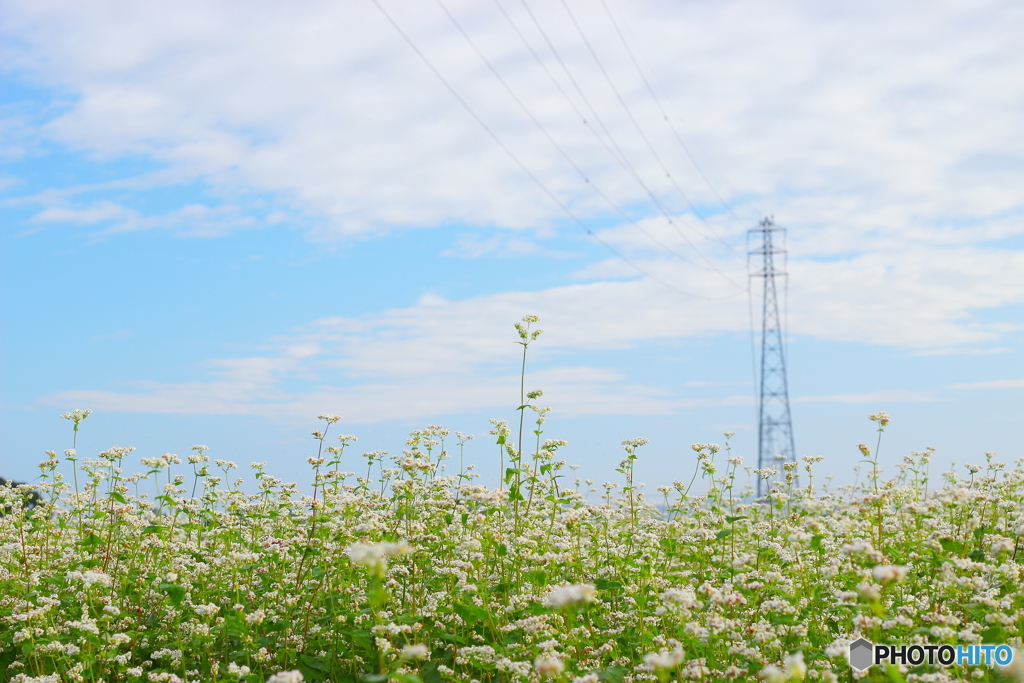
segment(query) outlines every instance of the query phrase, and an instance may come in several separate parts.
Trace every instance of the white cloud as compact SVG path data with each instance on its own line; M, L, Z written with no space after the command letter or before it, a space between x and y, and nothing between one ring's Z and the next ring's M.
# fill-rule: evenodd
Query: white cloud
M693 407L751 405L751 395L686 397L661 386L638 384L616 368L581 366L573 360L586 351L615 349L621 357L640 352L651 342L746 331L745 300L709 305L701 300L685 300L649 280L572 285L535 292L513 292L452 301L428 294L413 306L356 318L328 318L315 321L301 332L273 339L267 356L213 361L211 381L174 384L139 384L137 390L66 392L43 399L50 405L85 404L109 410L263 415L267 417L300 418L325 410L352 415L355 422L421 417L486 408L503 409L518 392L519 349L511 323L527 312L539 314L544 333L528 353L528 389L545 389L544 403L558 406L559 412L567 415L667 414ZM794 397L793 403L829 402L868 403L939 400L931 393L896 390L869 393ZM856 321L871 312L846 311L847 321L832 333L839 339L857 328ZM892 337L898 343L904 334L914 345L920 321L910 318ZM708 382L690 383L687 388L706 387ZM827 305L816 314L827 317Z
M878 405L882 404L908 402L934 402L942 399L931 393L900 390L887 391L847 394L841 394L817 396L802 396L792 399L791 403L821 403L825 402L836 403L869 404Z
M954 384L950 386L955 389L968 390L1003 389L1024 388L1024 379L1001 379L995 380L969 383Z
M237 2L124 3L21 0L6 3L7 63L76 96L47 130L58 139L101 156L141 153L222 186L274 191L297 212L330 219L329 232L348 234L392 226L429 226L450 220L508 227L534 226L565 218L457 103L371 4ZM667 110L745 221L758 217L757 205L795 227L794 248L828 254L914 239L962 242L1021 233L1019 188L1024 172L1024 143L1017 134L1024 53L1019 44L1024 15L1006 3L860 3L824 8L812 2L671 3L651 0L611 6ZM650 199L603 145L622 152L655 194L676 211L686 205L630 121L560 4L537 5L537 16L619 148L615 148L519 4L505 7L587 122L570 107L494 6L452 1L452 10L522 101L591 181L589 187L521 110L438 8L431 4L383 3L457 91L546 186L582 216L611 209L590 187L599 187L620 207ZM697 203L716 202L672 135L601 10L570 2L624 100L679 184Z
M471 107L549 190L611 245L674 292L613 257L576 270L574 285L450 301L427 295L412 306L358 318L330 318L278 340L268 357L223 361L211 382L139 385L139 391L63 394L129 409L298 414L348 407L373 420L507 403L508 389L509 322L528 311L541 314L550 330L537 350L541 363L567 350L629 349L646 342L747 331L744 231L767 211L789 228L789 333L831 340L893 345L933 352L989 347L1020 327L1016 321L983 322L976 312L1024 303L1024 251L1012 245L1024 234L1024 139L1019 135L1024 11L1009 3L864 2L826 5L804 0L610 3L671 119L740 220L721 211L701 222L675 187L701 207L718 206L618 43L614 27L597 7L569 2L648 140L638 133L558 2L534 8L576 82L600 115L599 124L519 4L503 3L586 121L569 105L493 6L463 0L450 6L519 97L585 175L586 181L524 114L434 4L384 2L405 30ZM168 167L162 176L149 174L138 184L201 180L230 201L223 207L190 204L156 216L109 199L77 198L83 191L36 193L37 223L93 223L106 232L165 229L208 235L260 225L272 230L310 224L313 239L333 239L402 228L479 227L489 235L457 237L448 255L471 257L541 254L544 236L581 231L484 132L369 3L175 2L8 0L1 32L9 38L0 58L31 80L72 96L42 133L102 160L138 154ZM575 377L549 377L561 409L592 413L615 410L672 411L689 403L599 368L574 368ZM927 400L927 394L908 393L798 398L841 401ZM299 393L284 389L293 378L323 378L321 387ZM672 218L658 218L636 172ZM277 203L255 211L248 196Z

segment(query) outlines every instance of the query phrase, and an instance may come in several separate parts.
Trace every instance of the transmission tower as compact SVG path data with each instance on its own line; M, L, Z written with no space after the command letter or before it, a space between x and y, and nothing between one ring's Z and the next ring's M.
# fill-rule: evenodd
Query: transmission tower
M758 468L770 467L775 455L783 455L783 462L796 461L789 403L784 344L780 321L776 277L786 277L786 272L776 266L779 261L785 266L785 250L776 246L776 237L784 234L784 229L775 225L772 217L766 217L749 233L761 235L761 247L749 253L761 256L762 266L760 270L751 272L751 277L762 278L762 315L761 362L759 390L759 427ZM763 495L764 479L757 477L757 495Z

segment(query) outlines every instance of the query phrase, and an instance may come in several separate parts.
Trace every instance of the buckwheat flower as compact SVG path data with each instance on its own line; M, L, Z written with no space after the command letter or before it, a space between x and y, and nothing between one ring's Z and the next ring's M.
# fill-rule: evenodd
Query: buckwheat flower
M60 417L73 421L75 424L76 428L79 423L90 415L93 411L86 409L87 410L77 409L73 411L62 413Z
M903 580L906 576L907 572L907 568L903 566L889 565L878 565L873 568L872 574L877 581L886 584L894 581L898 582Z
M126 670L125 674L129 677L134 678L141 677L143 673L143 669L140 667L133 667Z
M597 673L591 673L584 676L575 677L571 683L598 683L599 677Z
M266 683L302 683L304 680L302 673L298 670L292 670L290 671L283 671L272 675L268 678Z
M1024 650L1013 648L1012 657L1008 664L999 668L1009 679L1020 682L1024 680Z
M649 653L644 656L643 660L645 665L652 670L666 670L674 668L680 664L686 659L681 645L677 645L672 651L664 650L654 653Z
M553 656L541 655L534 660L534 669L543 677L552 677L557 676L564 672L565 667L563 662L559 659Z
M879 590L873 585L866 582L861 582L857 587L858 592L864 597L870 600L878 600L880 596Z
M403 647L400 653L400 658L407 661L428 659L430 652L425 644L411 644Z
M685 608L691 608L697 605L697 598L695 593L690 588L669 588L660 595L660 599L664 602L680 605Z
M373 544L355 543L350 546L346 552L353 563L367 568L373 573L383 576L387 569L387 557L412 553L412 548L405 540L395 543L388 542Z
M329 425L337 422L341 419L340 416L325 413L318 415L318 419L326 421Z
M803 680L807 673L807 669L802 652L798 652L788 655L784 658L783 665L784 670L790 680L799 681Z
M850 640L845 638L839 638L826 647L825 654L830 657L848 657L849 649Z
M885 427L890 423L890 419L887 413L883 411L879 413L869 415L869 419L879 423L880 427Z
M194 609L197 614L204 617L215 615L219 612L219 606L211 603L207 604L203 604L194 606Z
M991 545L991 552L996 553L1013 550L1015 546L1015 542L1011 539L1007 538L1003 538L995 541Z
M266 616L266 612L262 609L257 609L256 611L246 615L245 618L246 623L253 624L259 624L263 622Z
M241 666L234 662L230 662L227 668L228 673L234 676L243 677L247 676L251 670L248 666L242 665Z
M104 573L89 570L83 573L82 577L82 581L85 587L88 588L94 585L98 584L104 587L110 587L113 583L112 577Z
M779 667L774 665L770 665L765 667L760 671L759 676L766 683L785 683L788 677L785 671Z
M543 600L543 605L550 608L559 608L570 605L580 603L590 603L596 598L597 594L596 588L591 584L576 584L574 585L568 585L555 588L548 593Z

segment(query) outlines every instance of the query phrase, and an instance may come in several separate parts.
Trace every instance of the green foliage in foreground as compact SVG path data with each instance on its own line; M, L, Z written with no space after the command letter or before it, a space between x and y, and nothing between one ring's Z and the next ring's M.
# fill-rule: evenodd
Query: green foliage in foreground
M598 505L561 483L556 441L539 444L530 462L521 459L503 422L494 429L511 464L499 490L475 484L472 468L444 475L446 430L434 427L413 434L402 454L375 479L342 472L353 437L341 436L341 446L324 448L326 432L314 432L325 457L312 458L315 496L302 496L254 463L259 493L241 492L230 462L216 462L224 477L211 473L204 447L196 447L187 482L174 455L142 460L149 472L126 476L121 462L130 449L116 448L81 463L72 449L65 454L76 464L75 485L62 481L55 457L43 464L42 505L20 509L17 489L0 489L0 579L0 679L16 681L262 681L279 672L298 671L307 681L433 683L444 681L606 681L855 679L845 659L847 642L862 635L877 643L1020 643L1024 621L1019 539L1024 530L1024 471L989 462L962 479L947 473L941 489L927 492L928 451L907 457L894 481L880 482L873 462L866 486L829 493L813 491L809 461L798 486L796 464L756 473L769 481L765 502L752 504L732 489L741 460L711 445L696 445L696 481L662 489L667 511L655 511L633 485L632 468L643 439L626 441L622 491L609 483ZM988 667L920 667L868 674L869 680L1000 680L1004 673ZM372 466L385 456L372 452L359 461ZM77 426L87 412L69 414ZM273 680L299 680L297 672Z
M1010 643L1020 649L1024 620L1019 547L1024 531L1024 471L992 462L968 469L967 480L949 472L940 491L928 491L929 450L905 458L894 481L880 482L877 447L859 446L870 470L866 485L830 493L812 487L813 458L804 458L802 486L797 462L751 471L767 492L761 500L735 486L741 459L713 444L694 444L696 465L692 481L658 489L665 498L660 511L646 502L632 476L642 438L623 441L622 484L606 483L599 505L565 483L559 441L540 441L546 413L520 381L519 442L527 409L536 414L534 451L526 458L507 423L494 421L503 480L496 490L477 484L472 467L462 467L462 435L458 433L459 473L445 475L447 430L436 426L412 433L401 455L384 467L385 452L364 453L365 477L342 471L354 459L344 451L356 438L342 434L339 446L324 445L337 416L325 415L313 468L313 496L304 496L254 463L257 493L243 492L233 463L217 460L212 474L204 445L192 448L190 483L176 454L141 460L147 472L126 476L121 464L132 449L117 447L80 463L74 447L64 453L73 466L73 484L63 480L56 454L41 464L42 484L0 490L0 682L33 683L132 681L294 683L302 680L353 683L531 682L580 683L687 680L884 680L907 681L995 680L1024 671L1024 652L1003 672L987 667L903 667L857 673L846 663L847 643L862 636L878 644ZM541 334L530 315L517 324L524 380L528 346ZM77 430L90 411L65 413ZM881 438L888 416L872 415Z

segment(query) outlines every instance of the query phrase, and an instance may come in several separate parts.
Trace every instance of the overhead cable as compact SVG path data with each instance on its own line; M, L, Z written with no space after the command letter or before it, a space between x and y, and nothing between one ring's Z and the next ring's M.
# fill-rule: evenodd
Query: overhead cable
M681 289L663 280L624 255L617 249L597 235L558 198L519 158L486 123L440 72L419 48L411 38L399 25L378 0L371 0L389 23L451 94L492 139L537 186L575 223L596 241L638 272L666 288L688 297L712 300L710 297Z
M746 225L735 213L732 208L723 198L699 164L673 123L642 69L636 57L605 0L600 1L630 59L644 83L649 93L656 104L664 120L668 125L677 141L692 164L722 206L733 218L739 225L745 229ZM727 244L731 251L739 255L732 246Z
M527 11L576 90L607 138L602 137L600 133L590 125L586 117L548 68L505 9L500 0L494 0L496 5L521 41L580 119L594 134L609 153L633 178L643 189L660 211L668 223L683 239L692 250L706 263L710 270L716 271L737 288L743 289L730 279L709 260L689 237L676 223L679 217L674 217L658 196L653 192L634 167L589 100L554 46L526 2L522 0L524 7ZM723 242L727 248L733 249L727 243ZM717 235L712 229L712 233L717 239Z

